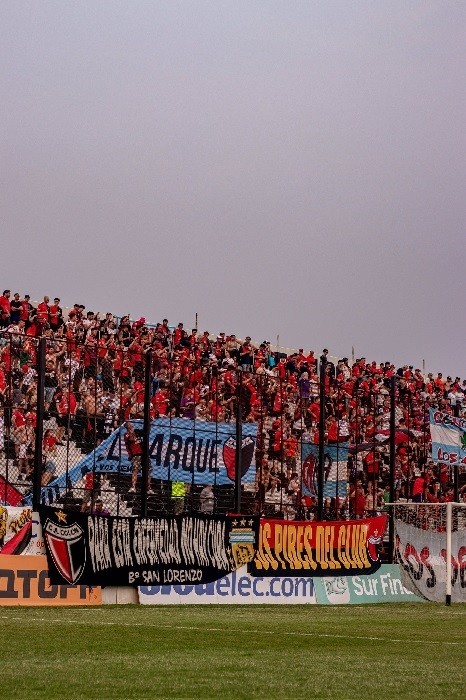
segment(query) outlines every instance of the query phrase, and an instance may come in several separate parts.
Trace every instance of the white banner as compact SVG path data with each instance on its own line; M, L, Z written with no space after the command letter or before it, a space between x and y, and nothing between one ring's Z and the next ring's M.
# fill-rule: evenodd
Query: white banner
M253 577L248 574L246 566L212 583L200 585L189 585L151 586L139 587L139 600L141 604L150 605L203 604L316 604L316 597L314 583L311 578L303 577Z
M415 527L395 519L395 547L397 558L405 575L404 584L431 601L444 601L446 593L446 532L439 532ZM466 531L461 530L452 532L452 602L466 602Z

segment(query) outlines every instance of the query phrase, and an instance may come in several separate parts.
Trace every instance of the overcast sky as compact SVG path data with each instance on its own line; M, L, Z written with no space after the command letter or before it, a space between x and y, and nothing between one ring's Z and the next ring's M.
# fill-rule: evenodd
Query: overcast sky
M67 307L78 301L91 309L192 325L198 312L200 330L234 332L290 347L329 348L331 355L364 355L369 360L426 365L426 370L466 377L466 242L465 238L466 190L466 3L462 0L283 0L215 0L37 1L3 0L0 4L1 219L0 286L37 298L58 296Z

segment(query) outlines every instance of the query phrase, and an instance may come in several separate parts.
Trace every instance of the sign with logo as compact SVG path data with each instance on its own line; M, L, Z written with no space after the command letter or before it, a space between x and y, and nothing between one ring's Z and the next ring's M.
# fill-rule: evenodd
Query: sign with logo
M149 446L152 474L153 478L169 480L185 480L199 484L231 484L235 478L236 449L235 424L201 422L180 418L158 418L151 423ZM131 473L132 467L125 445L124 436L126 430L123 425L113 433L80 463L81 468L93 469L95 464L95 471L105 473L110 472ZM242 475L244 482L255 482L254 450L257 431L257 424L245 424L243 429L242 452ZM133 423L137 435L142 438L143 422L136 419Z
M324 454L324 481L323 494L325 498L345 498L347 494L347 475L348 443L341 443L332 445L325 445ZM316 498L318 493L318 470L319 446L303 441L301 450L302 464L302 474L303 494Z
M430 429L432 444L432 460L439 462L444 462L450 465L466 465L466 419L453 416L435 409L430 409Z
M330 604L334 605L345 604L359 604L406 601L411 602L424 602L424 598L419 597L403 585L399 565L382 565L376 573L351 576L326 576L313 580L316 588L317 603L322 604Z
M228 575L208 584L163 585L143 586L138 588L139 600L143 605L208 604L316 604L315 586L313 580L307 577L252 577L245 566Z
M44 536L47 548L60 575L72 586L80 579L85 567L86 561L86 551L84 535L84 530L79 524L75 522L69 525L57 523L47 518L44 530Z
M171 418L161 417L151 422L149 441L151 472L153 478L174 481L184 481L195 484L231 485L235 481L236 447L235 424L197 421L181 418ZM131 461L126 449L124 437L126 430L125 426L121 426L103 441L100 445L64 474L56 478L41 490L41 503L50 504L59 499L60 495L70 482L73 486L86 472L132 474ZM245 423L242 428L241 462L243 483L254 483L256 474L255 451L257 423ZM142 439L143 420L132 420L136 434ZM33 496L27 496L24 501L31 505Z
M377 517L351 521L307 522L275 520L261 520L261 525L256 555L247 570L254 576L296 575L301 576L325 576L329 574L338 573L344 576L353 574L372 573L380 567L379 551L386 525L386 515Z
M40 512L41 521L49 564L51 580L55 583L67 583L93 585L117 585L190 584L212 582L246 564L254 557L259 529L259 518L202 515L149 518L101 517L43 507Z
M37 556L21 557L13 555L0 555L0 606L78 606L101 605L101 589L96 587L90 588L83 585L52 585L49 578L47 560L45 556Z

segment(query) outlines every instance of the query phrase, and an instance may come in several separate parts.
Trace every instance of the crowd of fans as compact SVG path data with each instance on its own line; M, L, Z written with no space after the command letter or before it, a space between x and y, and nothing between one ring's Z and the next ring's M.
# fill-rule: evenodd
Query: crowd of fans
M324 444L349 444L349 454L345 474L341 476L348 484L346 497L325 499L326 517L362 516L382 509L390 494L389 477L390 381L396 375L396 455L395 459L396 497L437 502L454 499L450 466L430 460L429 408L434 407L457 416L466 416L466 380L438 374L424 376L419 368L408 365L398 368L390 362L368 362L363 356L350 363L347 357L331 362L326 349L318 356L301 348L287 355L273 351L269 342L253 343L250 336L240 340L234 334L201 332L170 324L168 319L148 325L143 317L135 321L108 313L103 317L79 304L63 314L59 299L46 297L35 306L28 296L5 290L0 298L0 450L11 439L19 480L29 480L32 474L37 392L37 338L46 337L45 416L55 416L57 428L45 431L43 485L48 483L56 476L56 448L71 438L85 451L89 451L125 421L144 417L145 355L151 349L151 417L165 416L190 418L199 421L230 422L240 415L243 421L258 423L256 450L256 500L258 512L270 514L279 511L287 517L313 517L315 499L302 489L301 446L303 441L316 445L320 442L320 366L324 366L325 424Z

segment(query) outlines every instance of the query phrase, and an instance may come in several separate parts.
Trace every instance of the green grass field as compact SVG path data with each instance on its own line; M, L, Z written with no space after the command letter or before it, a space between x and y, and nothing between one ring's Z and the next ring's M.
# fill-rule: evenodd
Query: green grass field
M165 607L113 606L102 608L0 608L2 636L1 654L2 658L0 689L4 698L61 700L189 698L215 699L321 699L346 700L418 698L423 700L464 698L466 678L466 605L412 604L403 603L372 606L169 606Z

